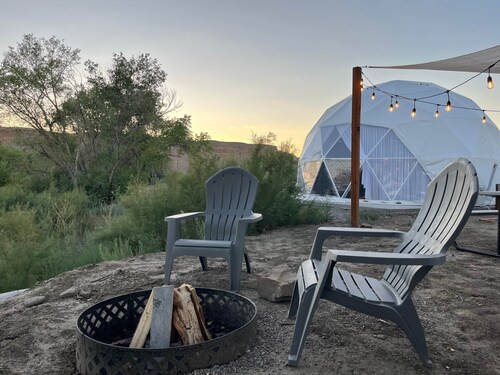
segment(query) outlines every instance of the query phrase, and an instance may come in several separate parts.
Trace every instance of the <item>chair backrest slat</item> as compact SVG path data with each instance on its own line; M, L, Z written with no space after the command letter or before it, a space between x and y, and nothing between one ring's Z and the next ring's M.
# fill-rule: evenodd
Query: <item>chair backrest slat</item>
M210 178L206 183L206 200L205 223L205 239L210 240L233 240L235 235L238 219L251 213L254 205L257 192L258 182L255 176L243 169L235 167L230 167L220 171Z
M464 159L459 159L446 167L428 186L424 202L414 224L401 243L394 251L398 252L416 254L434 254L445 252L458 235L465 224L477 198L479 188L477 175L472 163ZM430 266L397 266L388 266L384 275L384 280L391 285L402 298L420 281L431 268Z

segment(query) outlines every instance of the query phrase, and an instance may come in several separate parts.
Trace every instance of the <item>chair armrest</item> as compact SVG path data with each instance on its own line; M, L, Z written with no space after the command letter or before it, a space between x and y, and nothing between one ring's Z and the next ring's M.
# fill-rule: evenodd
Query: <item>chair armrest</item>
M247 226L248 224L257 222L263 219L262 214L258 213L252 213L251 215L243 217L238 219L234 241L237 248L242 249L245 247L245 239Z
M176 221L180 220L184 220L192 218L203 215L205 213L203 212L190 212L188 213L183 213L169 216L165 217L165 221L168 222Z
M438 265L444 263L447 255L443 253L437 254L418 254L396 253L360 251L342 250L328 250L327 256L326 260L332 260L336 262L361 263L368 264L406 265Z
M406 234L406 232L395 230L384 229L362 228L340 227L320 227L317 231L316 235L310 255L310 259L314 259L321 260L322 249L324 241L329 238L335 236L369 237L378 237L399 238L403 239Z
M173 248L175 243L179 238L179 231L180 223L184 220L194 218L200 216L204 214L204 212L192 212L188 213L183 213L169 216L165 217L165 221L168 225L166 243L166 250L167 254L171 254Z
M263 218L262 214L258 213L252 213L251 215L242 217L243 218L239 218L238 221L244 223L254 223L259 221Z

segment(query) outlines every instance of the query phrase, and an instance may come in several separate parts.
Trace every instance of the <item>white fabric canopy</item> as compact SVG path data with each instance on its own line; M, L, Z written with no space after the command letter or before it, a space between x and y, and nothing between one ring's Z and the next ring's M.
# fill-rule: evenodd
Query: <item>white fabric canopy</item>
M487 70L491 66L490 73L500 73L500 45L497 46L476 52L447 59L424 63L392 66L368 66L368 68L398 69L431 70L453 71L470 72L474 72L479 73Z

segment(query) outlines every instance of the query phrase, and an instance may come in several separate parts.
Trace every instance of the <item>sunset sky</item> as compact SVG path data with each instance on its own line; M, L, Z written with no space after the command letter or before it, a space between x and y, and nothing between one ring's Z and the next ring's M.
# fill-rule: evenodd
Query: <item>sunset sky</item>
M157 58L168 75L167 86L175 90L183 105L175 116L191 115L193 132L207 132L214 140L250 142L252 132L260 135L272 131L282 140L291 140L300 150L308 132L327 108L351 93L351 72L353 66L378 65L395 65L431 61L473 52L500 44L500 28L498 24L500 2L488 0L351 1L331 0L312 1L278 0L247 1L229 0L160 1L96 0L75 1L3 0L0 16L0 53L22 40L23 34L32 33L36 36L48 38L53 35L72 47L81 49L82 62L88 59L98 62L104 67L109 66L113 53L123 52L126 56L148 53ZM375 84L394 79L405 79L430 82L449 88L471 77L472 73L378 70L369 69L363 71ZM497 87L491 91L486 88L486 76L482 75L456 91L473 99L481 108L500 110L500 76L493 76ZM500 113L487 113L499 126Z

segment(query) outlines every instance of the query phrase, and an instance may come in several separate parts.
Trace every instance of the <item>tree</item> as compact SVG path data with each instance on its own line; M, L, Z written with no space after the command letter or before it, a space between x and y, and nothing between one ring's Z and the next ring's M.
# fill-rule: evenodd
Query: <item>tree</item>
M57 114L64 102L75 93L75 69L80 60L78 49L72 49L64 45L63 42L53 37L49 39L37 38L31 34L24 36L22 42L18 43L17 48L9 47L0 65L0 103L3 107L36 130L44 139L43 144L39 144L40 151L69 175L71 175L71 165L67 163L67 157L61 159L60 154L68 156L71 152L66 135L66 128L57 121Z
M14 48L10 47L0 67L0 103L39 132L45 141L38 145L41 152L63 172L74 187L83 187L100 201L110 202L133 178L145 179L157 176L172 146L186 147L192 138L190 128L190 117L168 118L168 113L180 107L174 91L167 90L164 86L167 75L158 62L148 54L127 58L122 53L113 55L112 66L103 74L98 64L90 61L85 62L86 79L76 83L76 67L79 61L78 50L72 50L54 37L47 40L28 35Z
M89 76L86 85L79 90L74 97L65 102L58 115L63 123L74 132L76 140L74 155L74 163L81 176L76 180L100 200L109 201L113 200L116 192L123 191L132 178L149 178L157 174L171 147L175 145L185 146L191 137L189 116L178 119L167 119L167 114L179 106L175 99L175 93L162 88L167 75L156 60L145 54L127 59L123 54L115 54L111 68L104 75L97 64L87 61L85 65Z

